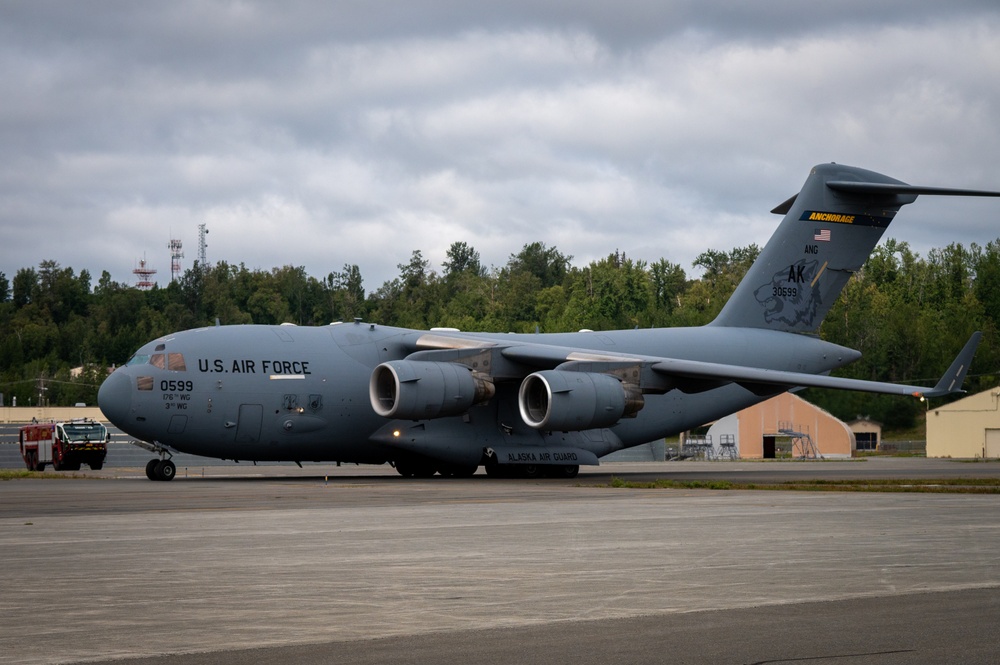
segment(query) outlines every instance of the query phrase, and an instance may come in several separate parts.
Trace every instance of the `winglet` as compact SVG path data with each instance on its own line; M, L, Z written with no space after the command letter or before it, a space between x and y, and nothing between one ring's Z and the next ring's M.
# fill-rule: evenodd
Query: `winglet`
M936 397L964 391L961 387L967 374L968 370L983 334L977 330L971 337L945 373L933 389L925 392L917 392L913 394L918 397Z

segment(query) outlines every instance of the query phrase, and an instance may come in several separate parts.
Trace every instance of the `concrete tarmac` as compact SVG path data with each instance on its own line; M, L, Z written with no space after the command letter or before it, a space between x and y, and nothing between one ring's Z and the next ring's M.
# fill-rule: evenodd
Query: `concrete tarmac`
M330 662L357 663L609 663L992 663L1000 659L1000 499L991 495L613 489L602 485L613 475L629 478L691 474L775 474L784 479L855 473L902 477L987 476L1000 466L913 459L870 462L617 465L590 470L575 480L404 480L383 467L216 467L165 483L149 482L140 468L86 473L76 478L0 481L0 663L131 662L157 663Z

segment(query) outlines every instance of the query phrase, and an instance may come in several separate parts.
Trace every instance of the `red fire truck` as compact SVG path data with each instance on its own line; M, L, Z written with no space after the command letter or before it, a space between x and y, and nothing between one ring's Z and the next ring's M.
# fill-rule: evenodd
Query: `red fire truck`
M88 464L92 470L102 469L107 452L107 443L110 437L106 427L97 421L84 418L61 422L35 423L20 427L20 448L22 457L28 469L42 471L50 462L55 470L79 470L82 462Z

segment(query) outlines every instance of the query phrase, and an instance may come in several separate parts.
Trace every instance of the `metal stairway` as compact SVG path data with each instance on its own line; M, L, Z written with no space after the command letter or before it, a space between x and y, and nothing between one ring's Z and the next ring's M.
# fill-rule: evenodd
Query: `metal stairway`
M801 459L823 459L816 444L810 435L807 427L803 429L801 425L794 425L789 421L781 421L778 425L778 434L792 439L792 456Z

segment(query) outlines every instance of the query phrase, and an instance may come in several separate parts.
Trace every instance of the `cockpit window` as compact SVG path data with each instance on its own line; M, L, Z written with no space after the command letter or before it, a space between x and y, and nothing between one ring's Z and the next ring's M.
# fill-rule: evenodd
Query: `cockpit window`
M183 353L155 353L151 355L143 354L134 355L126 364L128 366L148 364L160 369L167 369L180 372L186 371L186 362Z
M186 371L186 364L182 353L168 353L168 368L173 371Z
M151 391L153 388L153 378L150 376L140 376L136 377L137 385L137 390L142 391Z

